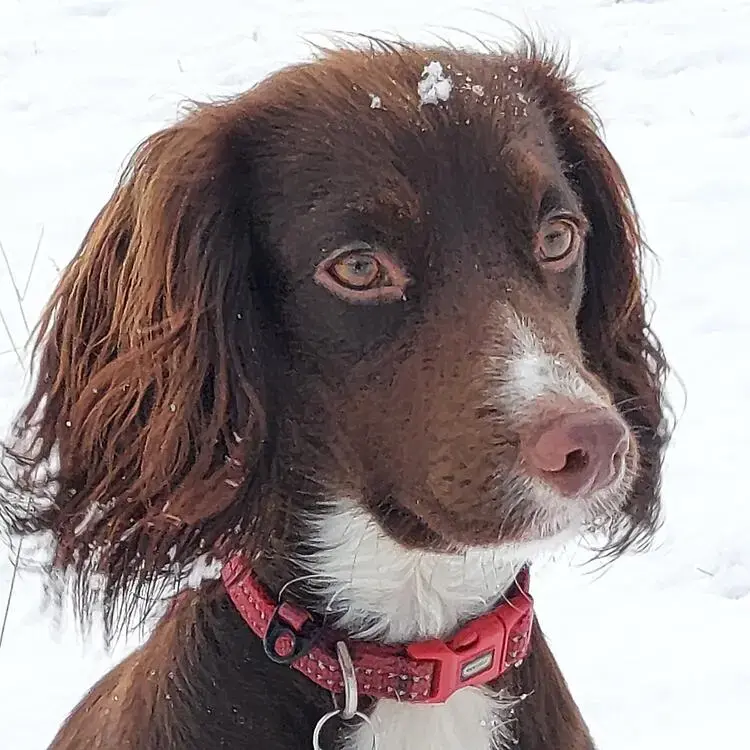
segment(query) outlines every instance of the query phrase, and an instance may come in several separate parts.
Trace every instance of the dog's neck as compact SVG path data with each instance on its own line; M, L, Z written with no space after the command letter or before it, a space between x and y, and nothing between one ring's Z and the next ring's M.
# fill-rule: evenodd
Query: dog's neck
M365 509L346 498L330 503L309 521L305 535L309 546L293 560L299 573L281 589L295 593L321 616L353 638L396 643L447 637L463 623L489 610L512 586L520 569L538 549L525 546L473 549L455 553L435 552L405 547L391 538ZM430 748L434 750L492 750L511 745L514 735L514 707L519 697L506 687L509 682L506 678L492 688L462 688L442 705L418 705L380 699L370 716L382 750ZM346 750L363 750L371 746L371 728L365 724L352 736ZM272 576L278 593L279 570L274 566Z
M297 558L296 562L303 572L300 583L309 600L316 602L319 611L353 638L398 643L448 636L464 622L489 610L512 585L519 570L528 560L529 550L525 548L486 548L445 553L406 548L388 536L367 511L352 502L342 499L332 504L314 520L312 530L313 552Z

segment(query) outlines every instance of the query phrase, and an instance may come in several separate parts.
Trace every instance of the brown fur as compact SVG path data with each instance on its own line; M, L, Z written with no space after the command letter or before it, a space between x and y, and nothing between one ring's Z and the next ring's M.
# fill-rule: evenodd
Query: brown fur
M151 602L158 582L178 580L205 552L220 559L233 549L245 549L272 591L299 574L292 553L308 543L304 518L332 488L358 496L391 535L410 546L438 549L524 537L531 512L511 486L497 503L491 476L516 471L521 424L510 415L481 407L482 337L492 333L486 310L497 302L530 317L624 418L634 436L629 491L605 531L600 554L615 555L649 538L657 521L661 461L668 434L662 390L667 364L647 321L641 275L643 245L625 179L597 133L595 121L560 65L531 44L512 55L384 46L326 54L321 62L286 69L235 100L203 106L142 144L61 280L39 324L37 387L15 426L2 511L16 533L52 532L55 570L71 570L82 615L101 604L110 632L131 619L137 602ZM211 583L182 603L172 618L160 623L148 643L95 687L54 743L56 750L85 750L103 735L111 747L156 750L247 746L252 737L267 738L264 747L307 747L312 724L329 703L315 688L266 660L218 587ZM310 281L311 259L361 236L398 252L415 274L402 303L350 307ZM590 748L587 732L539 630L532 659L514 678L522 692L534 692L519 714L523 750ZM589 224L585 265L548 280L516 249L529 244L538 207L549 186ZM424 65L435 58L449 65L456 84L448 105L419 107L415 86ZM269 684L289 710L275 719L258 710ZM317 611L323 606L299 588L292 592ZM382 110L370 109L370 93L382 96Z

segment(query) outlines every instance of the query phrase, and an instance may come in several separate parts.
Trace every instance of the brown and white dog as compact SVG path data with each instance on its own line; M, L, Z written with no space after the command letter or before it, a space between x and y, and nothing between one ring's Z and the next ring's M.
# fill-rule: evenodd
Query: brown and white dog
M20 535L49 531L55 545L53 569L72 576L83 616L100 606L112 631L129 619L138 601L154 599L157 582L184 575L206 555L224 562L223 577L182 593L142 647L101 680L75 709L51 746L57 750L225 750L309 748L317 726L319 746L368 750L376 737L380 750L591 750L593 742L531 612L526 567L535 557L595 527L610 558L649 538L657 521L661 461L669 432L663 395L666 361L646 318L640 267L643 249L627 185L568 75L554 58L528 42L512 53L373 44L322 53L317 61L285 69L234 100L202 106L142 144L63 277L40 323L37 386L8 446L3 514Z

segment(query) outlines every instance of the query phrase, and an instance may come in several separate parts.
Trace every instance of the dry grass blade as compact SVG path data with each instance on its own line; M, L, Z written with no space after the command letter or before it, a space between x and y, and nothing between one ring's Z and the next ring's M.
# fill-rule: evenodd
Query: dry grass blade
M44 233L44 226L42 226L30 267L24 287L20 298L22 302L25 299L30 285L33 273L39 254Z
M27 336L30 336L30 329L23 306L23 302L30 285L32 275L38 258L44 231L42 227L23 291L19 288L8 257L2 242L0 242L0 252L3 257L12 284ZM12 565L11 577L7 599L5 603L0 631L0 649L3 644L14 590L19 568L23 541L20 540L16 549ZM0 310L0 320L21 368L25 370L24 360L21 352L16 343L7 320L2 310Z
M9 260L3 244L0 241L0 255L1 253L8 271L18 304L19 310L28 335L30 330L23 306L23 296L17 283ZM11 337L11 342L15 349L15 346Z

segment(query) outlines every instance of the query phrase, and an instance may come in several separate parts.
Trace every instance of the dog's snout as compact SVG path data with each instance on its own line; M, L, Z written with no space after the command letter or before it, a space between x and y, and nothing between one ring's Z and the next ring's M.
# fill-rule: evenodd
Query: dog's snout
M629 432L623 421L606 409L598 408L558 415L547 422L528 439L521 442L521 452L527 471L550 485L566 496L578 495L606 488L621 476L629 446Z

